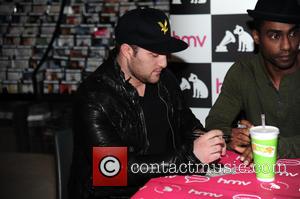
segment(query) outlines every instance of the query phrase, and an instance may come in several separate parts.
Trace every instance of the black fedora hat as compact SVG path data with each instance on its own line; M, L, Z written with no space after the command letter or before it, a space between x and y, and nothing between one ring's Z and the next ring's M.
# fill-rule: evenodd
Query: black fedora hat
M126 43L132 45L136 45L150 51L162 54L167 54L182 51L188 47L187 43L186 43L179 39L175 38L171 36L170 24L167 16L161 11L156 9L150 8L143 8L145 9L137 8L139 9L134 9L127 12L120 18L115 29L115 38L117 43L120 44Z
M270 21L283 22L281 23L299 24L300 22L300 8L299 1L295 0L258 0L254 10L247 10L248 14L252 17L256 19L266 20Z

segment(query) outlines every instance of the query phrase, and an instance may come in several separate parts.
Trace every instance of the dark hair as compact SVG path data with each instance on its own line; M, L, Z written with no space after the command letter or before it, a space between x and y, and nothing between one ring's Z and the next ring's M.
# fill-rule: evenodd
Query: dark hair
M120 44L116 43L115 46L115 53L118 54L119 54L121 46Z
M139 48L137 45L131 45L129 46L133 49L134 53L134 57L137 53Z
M260 30L264 22L264 20L258 19L254 19L253 23L254 21L253 25L255 26L253 28L259 32L260 32Z

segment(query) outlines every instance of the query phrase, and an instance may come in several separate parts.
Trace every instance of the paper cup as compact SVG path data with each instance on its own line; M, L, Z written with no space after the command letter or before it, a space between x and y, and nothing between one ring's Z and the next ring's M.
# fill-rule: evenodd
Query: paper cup
M271 126L258 126L250 128L251 141L253 153L254 161L254 166L256 174L257 179L260 181L266 182L270 182L274 180L275 178L275 174L277 155L277 147L279 130L277 127Z

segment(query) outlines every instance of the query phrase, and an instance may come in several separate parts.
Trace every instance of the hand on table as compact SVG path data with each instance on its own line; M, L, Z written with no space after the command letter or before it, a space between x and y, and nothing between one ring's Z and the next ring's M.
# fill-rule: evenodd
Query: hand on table
M247 166L250 162L252 162L253 157L252 156L252 150L250 136L249 129L253 126L249 121L245 120L241 120L240 123L240 124L246 126L243 128L232 128L231 139L230 143L229 144L230 148L242 154L240 160L244 162Z
M193 151L196 157L203 163L210 163L220 158L222 156L220 155L225 155L226 151L226 145L225 141L222 136L223 136L223 132L219 130L212 130L194 140L194 146Z

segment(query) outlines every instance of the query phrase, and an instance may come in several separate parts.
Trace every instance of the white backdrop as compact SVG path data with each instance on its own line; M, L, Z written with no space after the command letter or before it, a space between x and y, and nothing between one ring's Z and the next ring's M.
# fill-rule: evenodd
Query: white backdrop
M253 49L254 43L249 29L245 23L251 19L247 14L247 9L254 9L257 0L171 0L170 12L170 16L172 35L186 41L189 45L188 50L173 54L184 62L173 62L170 66L175 68L175 73L181 84L181 88L187 101L193 112L200 121L205 125L205 119L211 107L217 98L220 92L223 80L227 71L236 59L248 53L253 53Z

